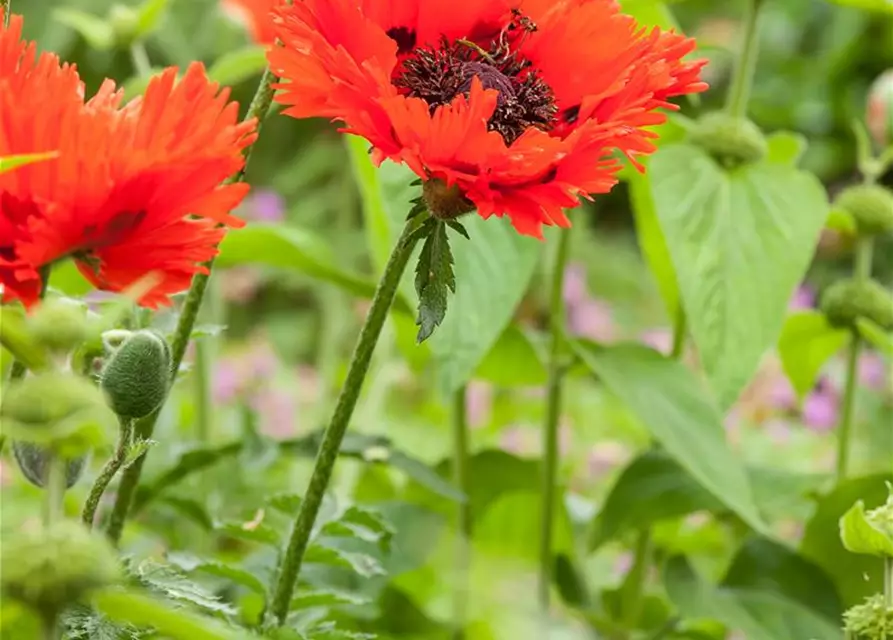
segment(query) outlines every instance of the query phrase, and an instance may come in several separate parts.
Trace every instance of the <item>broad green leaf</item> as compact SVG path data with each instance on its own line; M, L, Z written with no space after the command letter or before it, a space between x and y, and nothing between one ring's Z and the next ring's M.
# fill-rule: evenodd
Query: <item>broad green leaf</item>
M825 363L848 344L850 334L845 330L832 327L821 312L813 310L792 313L786 318L778 344L778 351L784 369L793 387L801 399L812 389Z
M137 24L136 35L140 38L144 38L154 32L158 27L171 0L145 0L136 8L137 16Z
M826 221L825 228L852 237L856 236L857 232L856 223L852 214L847 211L837 207L832 206L829 212L829 215Z
M726 172L706 152L685 143L665 147L652 157L649 165L652 195L657 214L678 279L682 301L704 367L723 408L730 407L753 376L765 351L775 344L780 333L790 297L806 271L828 212L827 192L814 176L783 164L764 163L745 166Z
M866 514L863 501L859 500L855 505L846 512L840 521L840 535L843 546L852 553L879 556L893 559L893 526L889 532L885 531L877 524L870 521Z
M509 557L513 559L523 559L533 562L538 558L539 549L538 542L541 523L540 515L541 499L537 492L513 492L502 494L490 503L487 507L476 519L474 530L474 539L475 549L484 553L489 557ZM567 511L559 507L556 511L553 523L553 554L573 555L574 550L573 534Z
M208 71L208 77L213 81L224 85L233 86L252 78L262 73L267 63L264 47L253 45L229 52L217 59Z
M718 511L723 510L723 503L699 484L674 460L662 452L645 452L622 471L594 520L589 539L589 549L592 550L628 531L646 527L657 521L678 517L700 510Z
M626 344L606 348L576 340L572 346L582 362L613 393L617 396L673 458L679 462L699 483L757 531L765 531L765 526L755 504L745 469L739 458L731 449L726 441L721 414L702 389L702 384L685 366L643 346Z
M674 29L678 31L680 28L678 24L666 3L661 0L622 0L621 5L623 12L633 16L640 24L648 26L657 26L667 30Z
M806 150L807 146L807 141L805 137L800 134L786 131L780 131L767 136L768 152L766 160L768 163L791 165L789 166L796 167Z
M872 321L866 318L859 318L856 322L860 336L874 346L878 351L889 359L893 360L893 333L886 332L882 328Z
M174 640L246 640L257 637L243 630L228 626L212 618L196 614L181 608L175 608L161 600L147 596L134 590L108 589L94 594L92 601L94 606L112 620L130 623L137 626L153 628L165 636Z
M893 14L893 0L828 0L831 2L838 5L855 8L863 10Z
M93 286L81 273L77 268L72 260L64 260L54 265L50 275L49 286L69 296L81 296L93 290Z
M0 157L0 174L7 172L26 165L58 158L59 152L52 152L16 155L10 156Z
M523 386L538 386L546 383L547 373L541 357L536 348L522 330L514 325L509 325L481 362L475 373L474 378L488 381L500 387Z
M887 498L886 482L893 481L893 477L885 473L846 480L836 486L834 490L819 499L813 516L807 521L800 548L802 555L821 567L834 580L845 607L850 607L863 602L866 597L880 592L883 588L882 580L883 570L882 563L875 557L853 554L846 551L840 539L839 521L857 500L863 500L869 504L882 504Z
M840 622L827 620L795 601L772 591L747 588L718 587L708 583L696 574L685 559L677 556L669 561L664 570L664 582L669 596L683 617L713 619L741 632L745 638L831 640L841 640Z
M74 7L61 7L53 10L52 14L55 19L78 32L91 47L100 51L106 51L112 48L116 41L114 28L108 21Z
M722 582L722 588L749 589L775 593L796 602L822 616L830 622L840 621L843 610L835 585L823 569L785 545L763 538L749 538L736 553Z

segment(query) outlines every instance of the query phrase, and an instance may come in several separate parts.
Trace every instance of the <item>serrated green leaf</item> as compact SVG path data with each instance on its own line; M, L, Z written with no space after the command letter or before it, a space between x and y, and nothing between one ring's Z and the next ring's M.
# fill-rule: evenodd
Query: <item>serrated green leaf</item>
M78 32L92 48L103 51L111 50L115 44L115 34L112 25L103 19L84 11L71 7L61 7L53 10L52 14L55 19Z
M312 590L308 591L300 591L292 600L290 606L290 611L320 607L331 607L351 605L360 605L368 603L368 599L358 595L342 591L330 590Z
M453 269L454 261L450 246L450 242L446 231L447 225L441 221L436 221L426 237L419 256L416 268L415 288L419 298L418 314L416 323L419 327L417 342L421 343L428 339L443 321L446 315L449 291L456 292L456 281Z
M281 542L281 536L273 529L267 525L262 523L255 523L228 522L224 523L219 523L215 526L215 530L224 535L229 537L271 546L278 549Z
M840 535L843 546L852 553L870 555L893 558L893 535L872 522L867 518L863 501L860 500L847 511L840 520Z
M140 630L128 624L121 624L115 623L102 614L94 611L88 607L78 605L64 612L62 619L62 625L65 631L65 640L138 640L147 635L148 631Z
M270 507L284 513L292 516L297 515L303 500L302 496L294 493L281 493L271 497L268 501Z
M582 341L572 341L572 346L582 363L613 393L617 396L673 458L677 461L704 487L758 532L766 532L766 526L758 512L744 466L727 443L721 415L715 405L703 391L701 382L683 365L641 345L623 344L605 348Z
M851 335L845 330L833 327L828 322L826 317L819 311L810 310L795 313L788 316L782 329L778 345L778 351L784 369L793 387L801 399L812 389L825 363L845 346Z
M50 152L29 154L23 154L0 157L0 174L7 172L26 165L45 161L56 158L60 155L57 151Z
M170 563L188 573L200 572L222 578L243 586L256 593L266 596L266 587L260 579L243 569L214 560L203 559L184 553L170 553L167 558Z
M149 561L144 561L132 569L133 576L142 586L168 599L183 603L188 603L203 610L213 613L235 614L236 610L230 605L224 602L201 586L191 580L177 568L169 565L164 565Z
M802 281L829 211L826 190L815 176L785 164L763 162L725 171L704 151L688 144L673 144L664 147L650 159L649 168L653 201L678 280L683 306L707 375L723 409L730 407L753 376L765 352L777 342L794 288Z
M331 566L348 568L359 575L367 578L379 575L385 575L386 572L378 560L367 554L357 552L347 551L318 542L311 545L305 555L304 562Z
M208 76L212 81L229 86L233 86L250 79L262 73L267 63L264 47L254 45L225 53L215 61L208 71Z

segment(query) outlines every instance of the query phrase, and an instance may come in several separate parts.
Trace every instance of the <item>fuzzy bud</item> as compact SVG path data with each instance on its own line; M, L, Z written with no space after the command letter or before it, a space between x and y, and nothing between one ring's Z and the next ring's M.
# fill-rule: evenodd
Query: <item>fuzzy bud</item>
M837 282L827 288L822 296L820 307L832 326L843 328L855 328L857 319L862 318L870 320L886 331L893 330L893 296L878 283L871 280L864 281L848 279Z
M880 235L893 231L893 194L887 189L878 185L863 184L847 188L835 200L835 206L851 215L855 222L858 232L864 236L871 236Z
M864 603L855 606L844 613L844 627L848 637L870 640L880 640L887 637L889 633L893 628L893 608L886 607L883 594L877 594L866 599Z
M746 164L756 163L764 158L768 152L768 143L759 128L750 120L734 117L722 112L714 112L701 117L689 135L692 143L704 149L722 165L729 168Z
M4 541L0 553L3 569L0 580L4 594L44 614L52 614L82 599L92 591L116 583L120 577L120 569L116 555L110 545L102 535L91 533L79 523L67 519L35 532L20 533Z
M869 90L866 119L868 128L871 136L879 148L883 148L893 143L893 68L880 75L874 82Z
M113 31L116 44L123 48L128 47L135 41L139 33L140 26L138 13L131 7L119 4L114 4L109 11L107 20Z
M12 447L15 459L25 478L37 487L43 488L46 484L51 460L54 454L51 450L33 443L21 441L14 441ZM66 488L71 488L81 477L90 455L83 455L66 461Z
M49 300L42 304L29 319L29 327L32 337L48 350L64 353L71 351L87 339L89 330L85 307L76 302L62 298Z
M171 353L167 342L159 333L149 330L140 330L128 337L109 358L101 375L101 387L105 391L112 409L122 418L135 419L141 418L151 413L161 405L167 396L170 382Z

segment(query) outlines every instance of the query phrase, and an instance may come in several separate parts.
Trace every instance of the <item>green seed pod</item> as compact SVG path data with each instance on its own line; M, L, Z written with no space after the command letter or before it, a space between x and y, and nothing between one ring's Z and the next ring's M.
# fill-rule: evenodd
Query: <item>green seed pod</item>
M63 608L82 599L93 590L112 585L120 579L120 567L114 550L102 535L91 533L79 523L69 520L64 520L35 532L22 532L5 540L0 551L3 569L0 580L4 594L44 614L59 612Z
M765 138L759 128L747 119L734 117L722 112L714 112L701 117L690 135L690 141L706 151L725 167L731 167L758 162L768 154L768 145Z
M883 594L877 594L866 599L864 603L855 606L844 613L844 627L848 637L875 640L886 638L893 627L893 608L886 607Z
M14 456L18 465L26 479L37 487L43 488L46 484L50 461L53 455L51 450L29 442L15 441L12 445ZM88 461L90 455L84 455L66 461L66 488L70 488L80 479Z
M112 408L120 417L136 419L146 416L159 407L167 396L170 380L171 353L167 342L159 333L149 330L142 330L132 334L110 357L103 370L100 383L108 398Z
M85 307L74 301L63 298L56 298L42 303L29 320L28 324L31 333L36 340L49 350L64 353L70 351L82 343L88 337L88 324Z
M893 296L878 283L871 280L862 281L851 279L846 279L837 282L827 288L822 296L820 307L832 326L843 328L855 328L857 319L864 318L872 321L884 330L893 330Z
M885 234L893 230L893 193L881 186L864 184L850 187L839 194L835 201L835 206L849 213L855 221L859 234L865 236L872 236Z
M140 24L140 17L137 11L130 7L120 4L114 4L110 9L107 16L107 22L112 28L115 44L120 47L130 47L136 39L139 33Z
M888 69L877 78L872 84L868 95L866 119L870 133L878 148L883 148L893 142L893 69Z

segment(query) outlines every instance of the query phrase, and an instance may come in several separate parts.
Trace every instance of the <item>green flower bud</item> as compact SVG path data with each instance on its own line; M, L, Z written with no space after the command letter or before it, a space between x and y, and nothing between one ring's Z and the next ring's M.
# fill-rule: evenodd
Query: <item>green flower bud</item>
M139 31L139 15L133 8L119 4L115 4L110 9L108 15L108 23L112 28L116 44L121 47L128 47L133 43L137 36Z
M873 83L869 91L866 117L868 128L872 137L879 148L883 148L893 142L893 69L889 69L880 75Z
M858 232L864 236L882 235L893 230L893 193L881 186L864 184L847 188L836 197L835 206L847 212L855 220Z
M79 523L69 520L60 522L35 532L22 532L6 540L0 549L3 570L0 578L3 594L46 614L58 612L67 605L77 602L94 590L114 584L120 579L120 567L114 550L102 535L91 533Z
M714 112L701 117L689 135L692 143L704 149L720 163L729 168L745 164L755 163L763 159L768 153L768 143L759 128L747 119L734 117L722 112Z
M884 601L884 597L881 593L866 599L864 603L855 606L844 613L844 627L849 637L873 640L879 640L888 636L893 627L893 609L886 607Z
M101 377L101 387L106 392L112 409L121 417L134 419L144 417L159 407L167 397L170 381L171 353L167 342L159 333L149 330L142 330L132 334L110 357L103 370Z
M12 445L14 456L19 467L27 480L38 487L43 488L46 484L50 461L54 454L51 450L32 443L21 441L15 441ZM83 455L66 461L66 488L70 488L80 479L90 455Z
M48 350L64 353L70 351L82 343L88 337L88 324L85 307L74 301L63 298L57 298L43 302L29 319L28 325L32 336Z
M58 372L49 372L28 377L10 386L0 409L0 427L3 433L14 440L36 443L49 448L55 453L69 459L79 457L105 442L106 429L115 423L114 417L109 410L103 393L84 377Z
M893 493L891 493L885 504L870 511L866 512L865 517L870 524L891 539L893 539Z
M846 279L837 282L827 288L822 296L820 308L832 326L843 328L855 328L857 319L864 318L872 321L884 330L893 330L893 296L878 283L871 280L865 281Z

